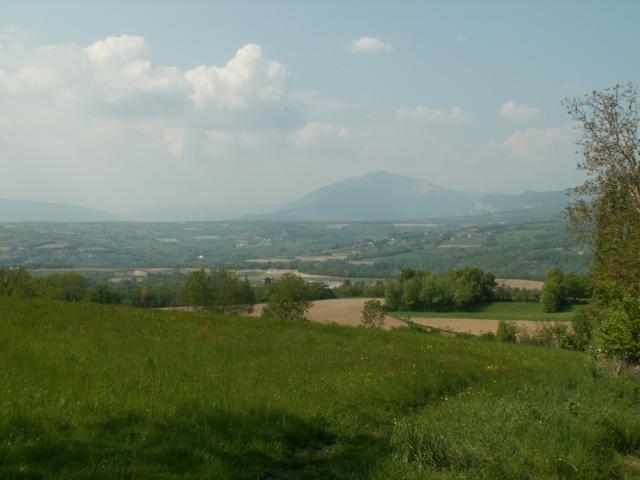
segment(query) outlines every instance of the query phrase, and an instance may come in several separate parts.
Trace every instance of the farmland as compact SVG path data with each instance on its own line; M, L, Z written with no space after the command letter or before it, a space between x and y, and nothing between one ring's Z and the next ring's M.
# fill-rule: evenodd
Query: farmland
M144 271L161 282L195 268L224 266L240 271L264 272L272 268L296 270L307 274L346 278L392 278L402 267L422 268L439 272L470 265L490 270L500 277L542 280L550 268L559 267L567 271L584 272L589 260L589 252L572 241L563 222L551 218L539 219L503 216L480 216L460 219L441 219L436 223L353 222L337 225L329 223L194 222L170 223L26 223L0 224L0 266L20 266L45 273L61 269L74 269L101 280L135 278L134 270Z
M0 305L1 350L0 397L0 474L3 478L204 478L237 479L264 478L526 478L638 478L637 459L632 453L640 447L640 421L635 413L640 401L639 385L626 377L614 378L592 370L587 356L574 352L431 335L403 329L388 332L300 322L288 322L44 301L3 299Z

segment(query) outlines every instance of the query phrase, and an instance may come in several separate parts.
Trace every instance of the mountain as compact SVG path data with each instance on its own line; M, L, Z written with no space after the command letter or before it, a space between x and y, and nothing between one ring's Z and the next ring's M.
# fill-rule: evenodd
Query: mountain
M116 215L108 212L81 207L61 204L31 201L26 201L10 199L0 199L0 222L94 222L113 221L118 219Z
M258 217L265 220L309 221L351 221L404 220L443 217L450 217L488 213L497 213L517 210L555 213L566 205L567 200L563 192L527 192L520 194L483 194L451 190L417 179L402 175L386 172L375 172L359 177L355 177L317 189L299 200L289 204L274 213Z

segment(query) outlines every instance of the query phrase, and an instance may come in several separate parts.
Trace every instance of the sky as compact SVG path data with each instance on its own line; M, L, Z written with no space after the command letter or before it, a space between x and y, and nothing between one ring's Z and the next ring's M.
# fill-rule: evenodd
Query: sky
M293 200L320 186L382 169L419 178L452 189L480 192L510 192L563 189L581 183L575 144L577 134L560 101L628 81L639 85L640 1L599 1L319 1L59 1L0 0L0 198L49 201L123 212L158 206L276 205Z

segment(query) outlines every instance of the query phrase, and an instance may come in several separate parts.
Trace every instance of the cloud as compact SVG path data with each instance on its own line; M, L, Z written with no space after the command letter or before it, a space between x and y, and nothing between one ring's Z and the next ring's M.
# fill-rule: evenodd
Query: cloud
M505 120L512 121L527 121L537 119L540 115L540 110L534 106L526 104L518 104L513 101L508 101L501 106L500 110L500 114Z
M185 72L174 66L154 65L151 59L151 48L142 36L121 35L105 38L83 48L74 44L45 46L32 49L22 49L19 56L14 52L6 62L0 54L0 93L19 94L27 96L46 90L49 100L59 99L65 108L72 106L98 113L139 114L158 115L185 114L184 109L191 109L191 116L222 119L229 115L236 125L243 122L255 123L255 118L251 118L251 110L257 116L274 117L268 108L280 106L289 93L288 73L280 62L266 58L260 45L250 44L241 47L228 62L221 66L202 65Z
M459 32L455 34L455 39L456 43L461 44L462 44L466 43L467 39L467 37L464 33L460 32Z
M277 61L266 59L261 46L254 44L248 44L238 50L232 59L225 65L221 67L211 66L200 66L185 73L185 77L191 87L192 92L190 96L196 106L200 108L205 108L212 106L230 110L239 110L247 108L252 102L265 103L271 103L281 101L288 91L287 72L283 65Z
M458 124L465 124L470 122L472 118L470 114L460 107L454 106L448 109L440 110L427 108L421 105L417 105L414 109L403 104L396 112L396 119L401 121L408 120L431 122L441 124L447 124L451 125Z
M385 42L375 37L363 36L350 42L350 49L352 53L361 54L359 53L370 54L392 53L393 49L391 43Z
M341 128L329 123L309 123L302 128L296 131L293 135L293 140L295 144L302 146L308 146L317 144L323 142L347 138L350 134L350 129L343 127Z
M501 142L501 146L506 152L509 157L515 159L536 160L540 161L563 157L572 157L573 143L570 127L561 127L559 128L550 128L544 129L532 128L516 131Z

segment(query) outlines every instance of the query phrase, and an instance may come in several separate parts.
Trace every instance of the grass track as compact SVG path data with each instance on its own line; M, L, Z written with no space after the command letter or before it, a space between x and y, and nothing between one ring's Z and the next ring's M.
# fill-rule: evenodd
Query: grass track
M375 331L302 322L289 323L247 318L217 318L203 314L130 309L123 307L0 299L0 478L263 479L429 479L478 478L495 479L636 478L634 452L640 448L640 385L630 377L614 379L593 371L586 355L537 347L516 346L403 331Z

